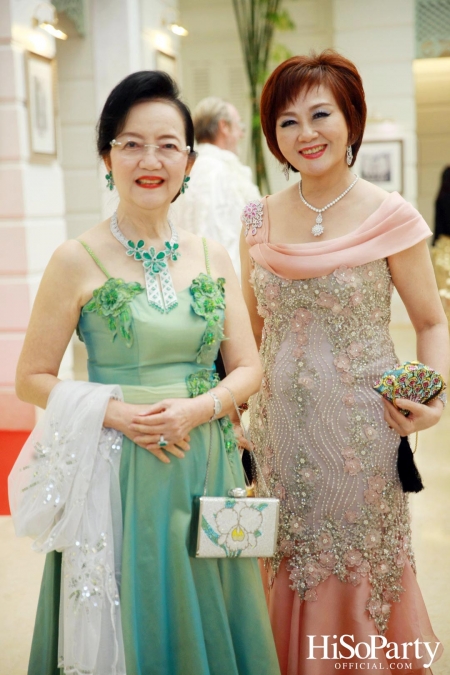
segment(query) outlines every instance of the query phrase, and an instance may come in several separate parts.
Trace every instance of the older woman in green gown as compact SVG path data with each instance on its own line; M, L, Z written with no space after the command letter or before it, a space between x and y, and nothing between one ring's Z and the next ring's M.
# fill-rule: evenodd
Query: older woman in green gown
M121 386L125 401L109 400L103 425L123 433L120 479L123 521L121 609L127 675L275 675L279 672L256 559L197 559L190 556L193 497L203 492L212 419L212 442L209 494L226 495L229 489L245 485L239 454L228 413L234 408L228 388L239 403L247 400L260 384L261 370L247 312L229 256L219 244L201 239L183 230L176 232L168 219L169 204L188 186L189 172L195 158L192 120L173 83L165 73L145 71L128 76L111 92L100 118L97 148L106 166L108 186L117 189L119 202L116 214L56 250L46 270L36 300L18 370L17 391L21 398L43 408L57 382L61 360L75 328L87 347L90 382ZM61 555L55 551L47 555L30 660L29 675L53 675L60 672L82 672L61 661L58 651L58 626L60 605ZM221 388L213 366L220 347L228 375Z

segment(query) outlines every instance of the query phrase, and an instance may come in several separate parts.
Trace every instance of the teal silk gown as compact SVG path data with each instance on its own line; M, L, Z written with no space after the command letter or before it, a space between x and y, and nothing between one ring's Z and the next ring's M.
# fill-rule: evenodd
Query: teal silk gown
M170 464L165 464L124 436L120 470L123 522L121 605L127 675L280 675L258 567L256 559L196 559L190 555L193 536L191 519L193 498L203 493L209 443L209 423L191 431L190 450L182 460L172 457ZM191 286L178 293L178 305L168 313L161 313L149 305L145 290L139 283L126 283L110 276L98 260L93 256L108 278L82 310L77 331L87 347L89 379L94 382L121 385L126 402L151 404L166 398L195 396L208 390L216 381L214 363L220 344L224 315L224 280L212 280L208 267L194 279ZM28 675L58 675L58 633L61 554L49 553L46 560L33 639ZM213 445L208 494L225 496L230 488L244 486L244 477L230 421L225 418L213 424Z

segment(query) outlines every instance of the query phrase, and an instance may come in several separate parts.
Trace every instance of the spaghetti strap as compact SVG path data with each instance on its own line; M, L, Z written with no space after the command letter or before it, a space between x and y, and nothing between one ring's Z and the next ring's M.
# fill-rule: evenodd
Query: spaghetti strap
M79 242L85 249L97 265L109 280L111 276L89 245L83 241L78 239Z
M211 270L210 265L209 252L207 242L205 237L202 237L203 247L204 248L205 262L206 270L208 275L211 276Z

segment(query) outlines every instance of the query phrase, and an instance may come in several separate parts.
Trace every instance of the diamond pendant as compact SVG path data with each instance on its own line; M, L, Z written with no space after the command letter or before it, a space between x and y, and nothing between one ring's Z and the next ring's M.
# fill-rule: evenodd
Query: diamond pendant
M323 219L321 213L319 213L316 218L316 222L311 231L314 236L319 236L323 234L324 230L324 228L322 224Z

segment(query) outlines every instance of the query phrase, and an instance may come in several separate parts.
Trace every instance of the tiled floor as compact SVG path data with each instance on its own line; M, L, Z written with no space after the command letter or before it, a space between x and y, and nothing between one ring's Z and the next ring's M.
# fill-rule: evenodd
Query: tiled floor
M435 631L441 641L447 648L442 659L434 666L433 675L450 675L450 585L448 581L450 553L450 409L446 413L439 426L426 432L421 433L417 458L426 488L422 494L412 496L411 507L413 518L413 531L419 581ZM1 517L0 522L1 555L0 560L0 675L25 675L44 556L31 551L30 540L17 539L14 535L10 517ZM393 330L393 334L400 360L406 360L415 353L414 336L409 328Z

